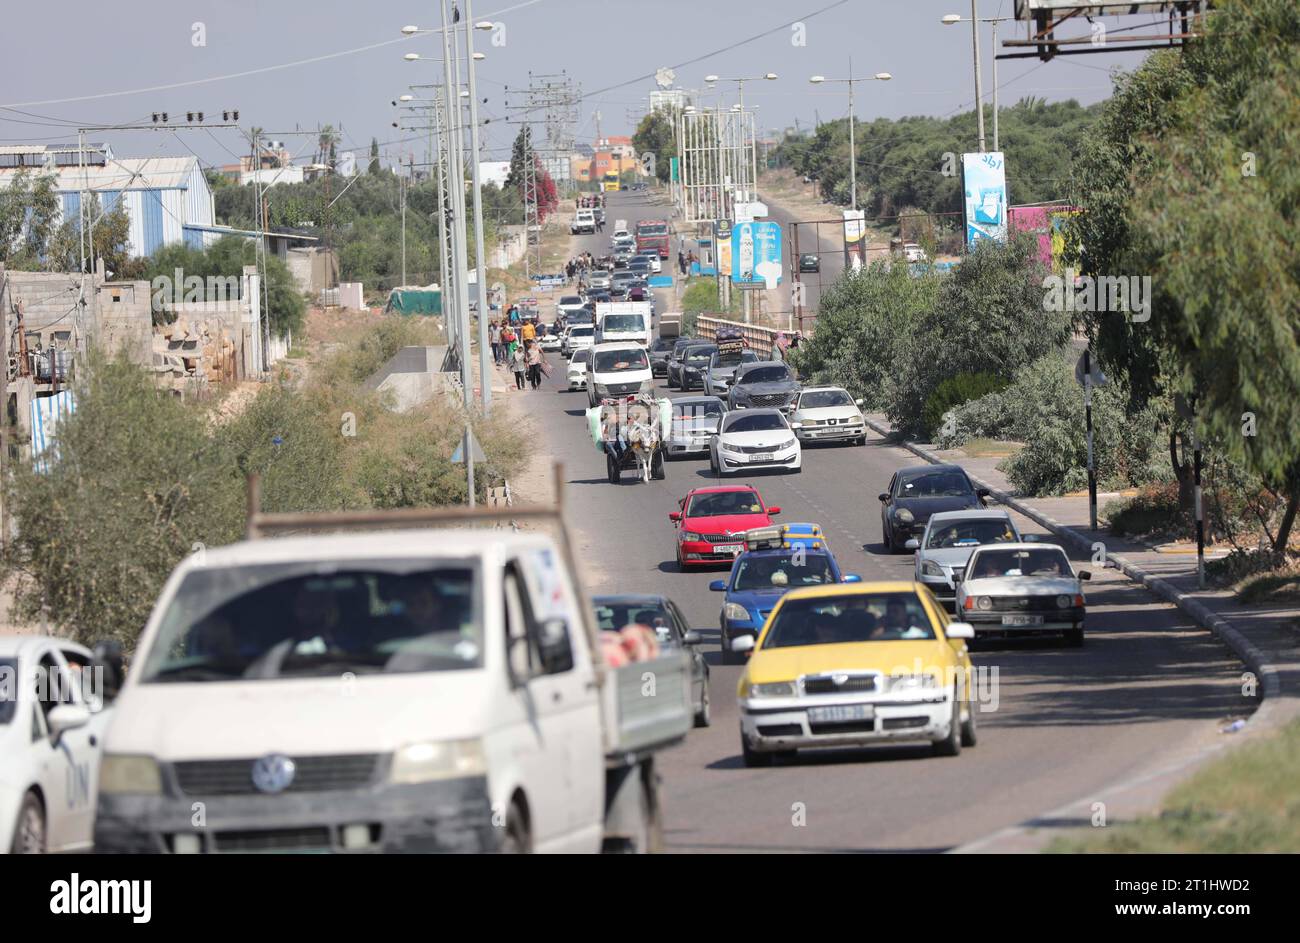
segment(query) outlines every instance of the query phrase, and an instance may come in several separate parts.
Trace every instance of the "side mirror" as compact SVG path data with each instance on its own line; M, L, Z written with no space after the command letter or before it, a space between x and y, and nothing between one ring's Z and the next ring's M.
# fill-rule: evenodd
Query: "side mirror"
M745 634L736 637L731 643L731 650L735 653L740 653L752 651L755 646L755 640L753 636Z
M89 709L82 705L70 704L61 704L51 709L46 718L52 739L56 742L65 732L85 726L90 722L91 716Z
M538 628L539 636L539 652L543 671L548 674L562 673L570 670L575 666L567 619L559 618L551 618L542 622Z
M864 406L864 399L860 398L855 399L855 404L859 407Z
M682 640L684 645L689 646L695 646L702 643L703 639L699 633L693 630L690 630L685 633Z
M918 550L920 545L916 538L909 538L905 543L905 549L912 550Z
M990 489L986 488L976 488L976 494L982 499L986 499L991 495Z
M102 669L102 696L105 704L115 699L125 678L124 656L121 644L115 640L102 640L94 645L92 652L92 668Z
M800 422L791 422L790 425L791 429L797 430L802 428L803 424Z
M680 522L682 518L681 512L669 512L668 517L671 521L676 522Z
M888 493L883 493L883 492L878 495L878 500L883 503L887 503L890 497Z
M1083 581L1087 581L1091 579L1091 573L1088 571L1079 571L1077 575L1078 579Z
M710 591L719 592L725 592L727 587L726 581L721 579L717 579L709 582L709 587Z
M775 515L781 513L782 508L778 506L772 506L767 509L769 515Z
M972 640L976 637L974 629L969 623L959 622L951 622L945 630L945 634L948 639L957 639Z
M862 582L862 576L855 574L845 574L842 579L842 583L858 583Z

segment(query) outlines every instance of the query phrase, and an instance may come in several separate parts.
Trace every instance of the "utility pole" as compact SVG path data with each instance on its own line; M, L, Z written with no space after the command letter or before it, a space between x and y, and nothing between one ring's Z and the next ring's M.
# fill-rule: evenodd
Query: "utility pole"
M468 87L470 107L470 150L472 165L473 204L474 212L477 292L478 298L478 339L480 350L481 393L480 400L485 417L490 407L491 352L488 337L489 304L486 272L480 166L479 137L473 34L475 27L472 12L472 0L466 0L465 21L464 27L467 57Z
M468 305L468 287L465 283L464 273L467 269L464 199L464 177L458 68L453 72L455 62L453 50L458 44L448 12L447 0L441 0L445 100L451 133L450 181L453 216L452 247L452 264L455 270L458 323L460 338L460 367L465 413L464 452L467 474L468 503L471 508L476 504L473 455L471 445L470 417L473 405L470 333Z
M976 107L978 126L979 149L982 154L986 150L985 127L982 104L982 90L981 67L978 46L978 23L977 0L971 0L972 36L974 59Z

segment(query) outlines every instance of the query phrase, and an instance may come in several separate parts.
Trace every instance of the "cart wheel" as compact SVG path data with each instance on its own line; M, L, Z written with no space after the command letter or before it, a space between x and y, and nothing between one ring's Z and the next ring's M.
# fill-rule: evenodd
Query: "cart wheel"
M607 453L607 471L608 479L611 484L619 484L621 477L621 471L618 460L610 453Z
M653 455L651 466L651 478L658 480L663 480L666 476L664 455L662 449L656 449Z

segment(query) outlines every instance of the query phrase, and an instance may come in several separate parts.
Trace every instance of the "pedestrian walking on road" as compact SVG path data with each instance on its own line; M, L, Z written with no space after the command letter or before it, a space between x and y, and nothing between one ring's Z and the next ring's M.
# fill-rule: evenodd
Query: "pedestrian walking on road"
M489 337L494 363L498 365L504 361L502 345L502 330L498 320L491 320L489 327Z
M515 345L511 357L511 369L514 375L517 390L523 390L525 387L525 375L527 367L524 353L522 347Z
M677 254L677 262L680 274L684 276L686 273L686 259L685 254L680 248Z
M541 373L542 355L539 344L534 342L527 345L526 359L528 380L533 390L539 389L541 384Z
M503 362L507 363L511 362L518 344L518 338L514 329L507 325L502 332L502 343L504 356Z

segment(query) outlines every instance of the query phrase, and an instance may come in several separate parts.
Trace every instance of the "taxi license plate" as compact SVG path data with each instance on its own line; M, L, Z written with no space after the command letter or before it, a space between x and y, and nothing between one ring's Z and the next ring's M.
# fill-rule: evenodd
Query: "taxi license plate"
M744 551L744 544L720 544L713 547L714 551L718 553L727 553L738 554Z
M874 719L874 707L870 705L838 705L808 709L808 721L813 724L836 723L848 723Z
M761 453L757 454L753 454L750 458L750 462L768 462L772 461L774 457L774 453Z
M1030 626L1043 624L1044 618L1040 615L1007 615L1002 617L1002 624L1010 626Z

